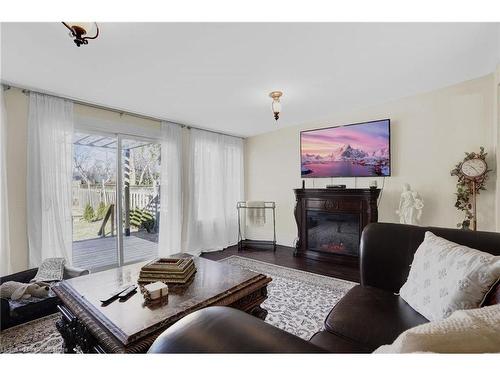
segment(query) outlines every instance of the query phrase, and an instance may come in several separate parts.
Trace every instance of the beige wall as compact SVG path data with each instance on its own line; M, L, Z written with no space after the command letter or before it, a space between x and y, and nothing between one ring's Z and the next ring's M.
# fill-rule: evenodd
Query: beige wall
M483 144L490 153L488 162L493 167L495 163L494 149L497 145L494 133L494 73L487 76L435 91L402 99L383 105L347 114L339 114L323 121L312 122L301 126L285 128L246 139L245 169L246 195L247 200L271 200L277 202L277 239L279 244L292 245L296 237L296 226L293 215L294 199L293 189L301 186L299 151L299 130L332 126L386 118L391 118L392 164L393 176L385 179L385 185L379 209L379 220L386 222L399 222L395 213L398 203L402 184L407 182L422 195L425 201L422 225L453 227L464 218L454 207L455 177L450 176L450 169L464 157L464 152L478 150ZM483 230L495 230L495 204L496 174L492 172L487 191L480 194L478 205L478 229ZM328 183L344 183L351 187L367 187L371 178L337 178L333 179L306 179L306 187L323 187Z
M7 113L7 170L9 205L9 227L12 256L12 266L14 272L26 269L28 265L27 213L26 191L27 171L27 131L28 109L28 97L20 89L12 88L5 92L5 97ZM145 134L149 134L159 130L160 123L153 121L126 115L121 115L115 112L97 109L80 105L75 105L75 115L77 119L97 119L99 123L95 130L106 130L110 132L118 132L123 129L124 133L129 133L132 127L143 129Z
M28 98L19 90L12 88L5 92L5 96L7 119L7 184L9 204L9 222L10 242L12 254L11 260L12 266L14 272L26 269L28 266L28 243L26 229L27 222L26 209L27 145L27 121L28 113L27 108Z

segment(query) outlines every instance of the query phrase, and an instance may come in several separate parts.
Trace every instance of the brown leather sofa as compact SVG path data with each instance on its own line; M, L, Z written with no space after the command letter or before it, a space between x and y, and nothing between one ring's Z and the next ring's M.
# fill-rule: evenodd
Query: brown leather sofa
M399 334L410 328L428 321L414 310L396 294L407 278L414 253L423 240L426 231L431 231L435 234L454 242L500 256L500 233L476 232L444 228L426 227L384 223L375 223L367 226L363 232L361 242L361 284L351 289L333 308L326 319L323 330L316 333L309 342L283 331L245 313L226 307L210 307L191 314L167 329L154 343L150 349L149 353L318 353L322 352L339 353L370 353L380 346L392 343ZM500 303L500 284L487 295L485 305Z

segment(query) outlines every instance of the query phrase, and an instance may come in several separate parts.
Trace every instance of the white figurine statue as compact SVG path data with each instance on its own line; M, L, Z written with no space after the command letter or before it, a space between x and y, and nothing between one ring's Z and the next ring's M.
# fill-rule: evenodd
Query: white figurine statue
M424 206L423 200L420 196L417 191L412 191L409 184L405 183L403 186L403 191L401 194L398 211L397 209L396 213L400 218L400 223L405 224L419 224L422 214L422 210Z

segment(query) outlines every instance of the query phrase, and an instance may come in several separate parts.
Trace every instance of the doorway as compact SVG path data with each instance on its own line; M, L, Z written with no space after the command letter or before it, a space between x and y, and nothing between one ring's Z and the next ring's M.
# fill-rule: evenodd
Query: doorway
M160 194L160 144L151 139L119 134L76 132L73 141L73 199L72 203L73 225L73 262L74 266L92 270L94 272L157 257L158 245Z

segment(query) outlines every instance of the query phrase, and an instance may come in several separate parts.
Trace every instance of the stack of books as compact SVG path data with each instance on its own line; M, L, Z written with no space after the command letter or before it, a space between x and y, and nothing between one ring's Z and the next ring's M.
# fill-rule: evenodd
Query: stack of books
M162 282L166 284L172 283L177 284L183 284L189 281L196 271L195 265L192 258L182 258L178 259L170 258L160 258L152 261L142 267L139 276L138 282L143 283Z

